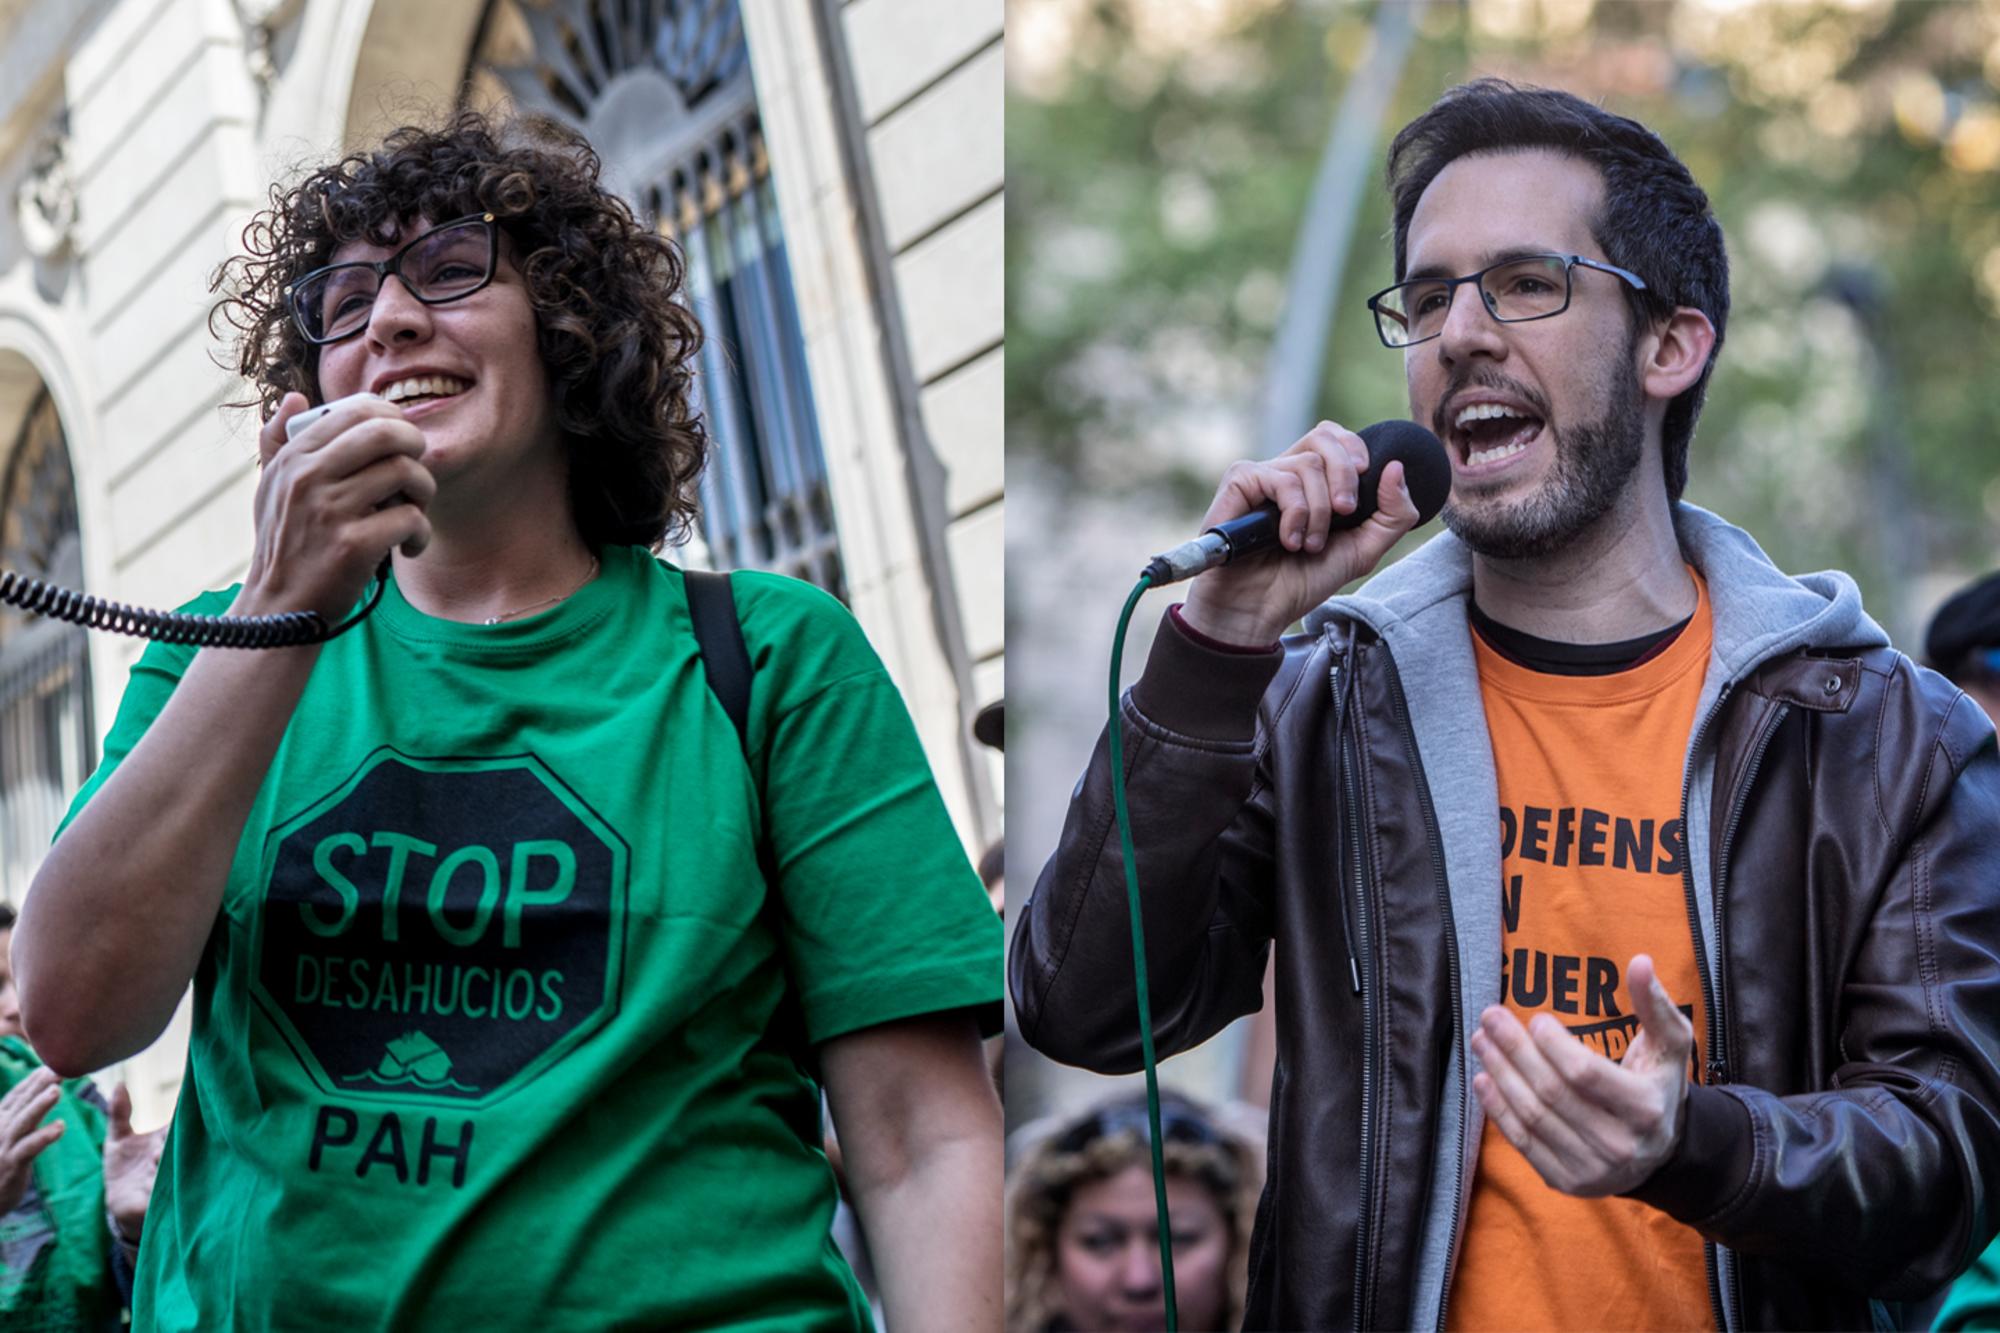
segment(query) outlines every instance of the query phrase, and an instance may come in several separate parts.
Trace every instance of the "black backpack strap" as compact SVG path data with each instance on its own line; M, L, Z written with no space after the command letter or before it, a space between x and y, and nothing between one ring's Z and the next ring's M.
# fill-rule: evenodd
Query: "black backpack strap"
M749 753L749 706L753 670L734 601L728 573L688 570L683 574L693 631L709 686L733 724L746 757Z
M740 748L756 782L756 765L750 762L749 709L754 669L742 631L728 574L686 569L683 579L695 638L710 688L738 733ZM804 1017L793 988L778 1014L772 1018L772 1028L799 1068L816 1084L820 1077L815 1054L807 1039ZM784 931L776 895L778 880L775 858L767 835L757 838L756 855L767 890L764 908L775 936L782 940ZM802 1143L816 1145L821 1142L817 1099L787 1113Z

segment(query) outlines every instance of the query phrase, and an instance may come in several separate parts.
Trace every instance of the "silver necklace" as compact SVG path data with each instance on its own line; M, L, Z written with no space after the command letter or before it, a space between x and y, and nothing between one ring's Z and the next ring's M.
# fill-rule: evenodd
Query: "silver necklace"
M598 559L593 554L589 569L583 579L569 591L530 605L487 618L483 623L489 626L498 624L517 616L565 601L588 584L598 571L599 565Z

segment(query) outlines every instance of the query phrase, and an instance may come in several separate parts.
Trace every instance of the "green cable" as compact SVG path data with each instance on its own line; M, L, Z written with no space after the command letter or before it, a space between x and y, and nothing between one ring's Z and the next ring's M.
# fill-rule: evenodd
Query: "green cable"
M1138 1010L1147 1095L1152 1164L1155 1188L1167 1333L1178 1333L1178 1318L1162 1142L1161 1117L1140 898L1125 790L1120 701L1121 662L1128 625L1137 603L1153 582L1153 570L1147 569L1124 604L1114 639L1110 664L1108 738L1115 812L1119 830L1132 931Z

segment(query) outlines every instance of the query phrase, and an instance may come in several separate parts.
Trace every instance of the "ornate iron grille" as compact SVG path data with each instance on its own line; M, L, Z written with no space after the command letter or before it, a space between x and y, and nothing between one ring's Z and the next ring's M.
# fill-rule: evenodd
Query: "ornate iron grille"
M844 598L844 578L797 310L736 0L494 0L486 16L474 69L498 79L520 108L556 117L583 130L604 159L607 181L685 250L688 274L685 295L707 333L696 387L716 449L702 483L702 535L714 566L771 568L810 580Z
M96 762L85 632L82 628L0 607L0 900L18 904L70 800ZM52 399L44 390L33 405L0 473L0 567L80 589L83 571L74 484L60 420Z

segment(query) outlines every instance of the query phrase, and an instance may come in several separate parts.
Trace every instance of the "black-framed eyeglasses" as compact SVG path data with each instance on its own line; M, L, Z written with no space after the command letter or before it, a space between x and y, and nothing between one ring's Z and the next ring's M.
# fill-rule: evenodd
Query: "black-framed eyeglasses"
M1440 336L1458 285L1474 284L1488 313L1498 322L1513 323L1548 318L1564 312L1570 303L1572 270L1579 266L1615 275L1639 291L1647 290L1646 281L1625 269L1577 255L1549 254L1514 256L1467 276L1422 278L1399 283L1373 295L1367 301L1383 344L1392 349L1406 348Z
M1077 1122L1053 1141L1053 1151L1066 1154L1081 1152L1093 1142L1130 1133L1143 1143L1150 1142L1150 1122L1146 1106L1121 1104L1105 1108ZM1213 1146L1221 1141L1216 1129L1200 1116L1170 1103L1163 1103L1161 1110L1161 1130L1163 1142Z
M497 257L498 231L495 214L483 213L444 223L416 237L383 261L341 263L313 270L285 288L284 299L297 325L308 341L319 346L352 337L367 325L380 287L391 275L399 278L413 297L426 304L443 304L472 295L492 281Z

